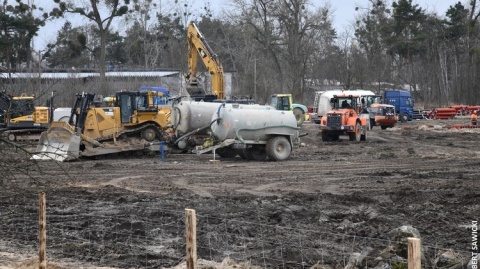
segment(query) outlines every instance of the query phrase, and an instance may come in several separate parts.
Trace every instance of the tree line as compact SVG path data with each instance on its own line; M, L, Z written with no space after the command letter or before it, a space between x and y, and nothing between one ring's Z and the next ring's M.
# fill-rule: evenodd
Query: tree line
M480 100L480 32L478 19L480 12L478 0L454 3L445 14L429 13L411 0L370 0L367 7L350 7L356 10L356 20L342 33L333 28L332 18L335 14L329 5L315 6L313 0L227 0L230 8L215 17L207 0L202 10L195 10L187 0L163 1L163 8L152 0L107 0L73 1L52 0L56 6L49 12L18 0L13 4L4 0L0 17L0 67L9 73L35 67L42 62L52 69L80 69L99 70L101 81L107 69L124 70L154 70L164 68L187 70L186 27L189 21L195 21L222 63L224 70L235 72L235 87L240 95L252 95L257 92L257 99L264 102L271 93L291 92L296 101L310 105L313 92L324 88L326 84L339 84L346 89L367 89L379 92L385 88L407 87L425 107L455 104L478 104ZM36 53L31 46L31 41L46 21L60 18L70 13L85 20L85 25L73 26L68 20L57 33L55 41L48 45L43 53ZM125 32L115 31L113 25L121 22L127 25Z

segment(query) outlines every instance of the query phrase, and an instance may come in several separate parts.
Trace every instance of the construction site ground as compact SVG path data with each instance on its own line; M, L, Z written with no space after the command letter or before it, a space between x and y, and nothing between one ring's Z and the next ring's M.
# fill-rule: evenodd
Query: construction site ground
M448 129L449 124L470 124L467 118L449 120L421 120L398 124L393 128L382 130L377 127L367 133L367 142L350 142L346 136L337 142L322 142L318 125L307 123L301 129L309 134L301 139L304 145L295 147L291 159L281 162L267 162L246 161L239 157L212 162L213 154L167 154L163 163L158 155L147 157L124 156L119 158L92 159L58 164L43 162L38 164L43 174L34 183L30 178L20 175L11 181L17 188L2 190L2 197L15 197L14 193L20 189L34 193L47 188L47 201L58 204L70 197L81 197L80 201L90 201L84 208L84 214L104 202L160 205L182 215L185 208L195 209L201 221L205 222L205 216L236 221L238 227L228 227L230 232L247 227L241 222L261 224L294 228L291 233L269 234L270 240L280 235L285 246L298 246L298 230L319 230L334 237L340 234L355 235L365 240L390 239L392 230L406 224L418 229L423 244L459 251L470 251L472 233L467 226L480 217L480 128ZM0 268L30 268L22 262L21 253L14 248L3 245ZM220 260L228 256L222 249L229 245L206 247L206 239L199 239L199 258L210 259L214 250L213 259ZM279 266L273 262L262 259L260 255L246 255L252 264L269 267ZM221 237L224 223L212 221L210 238ZM297 260L300 265L303 257L277 253L276 261ZM0 200L1 211L14 207L15 201ZM2 231L7 238L5 231L15 231L14 222L3 222ZM86 262L79 254L77 262L92 265L102 257L95 257ZM176 254L178 263L186 256L183 245ZM265 251L252 241L250 253ZM259 236L260 231L249 225L251 237ZM123 213L131 218L141 212L133 211ZM174 266L174 259L161 266ZM104 238L102 244L109 245L108 238ZM7 259L5 253L17 253ZM330 240L331 247L335 248L335 240ZM199 224L199 230L206 226ZM272 250L268 255L276 255ZM56 216L49 216L50 221Z

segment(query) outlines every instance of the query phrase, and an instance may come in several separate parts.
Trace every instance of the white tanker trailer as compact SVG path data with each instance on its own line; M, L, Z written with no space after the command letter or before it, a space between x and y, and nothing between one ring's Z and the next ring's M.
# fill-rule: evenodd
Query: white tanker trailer
M281 111L275 110L271 111L247 108L238 108L234 106L232 107L222 107L212 118L214 122L211 126L212 134L217 140L222 142L211 148L222 148L226 151L235 151L243 158L254 160L264 160L268 157L269 160L276 161L286 160L290 157L294 142L299 142L299 130L295 116L287 111ZM205 150L212 150L208 148Z
M174 143L180 149L194 148L193 152L200 154L213 150L222 157L233 157L239 154L242 158L254 160L264 160L269 159L275 161L285 160L290 157L293 144L299 141L299 129L294 115L285 111L278 111L268 106L254 105L212 103L202 102L186 102L177 103L172 111L172 122L178 138Z
M227 104L211 102L183 101L174 105L171 114L171 122L175 131L176 141L173 143L180 149L188 149L203 143L203 140L210 135L210 127L212 123L212 115L218 111L221 106L232 107L233 104ZM269 106L238 104L234 104L240 109L246 108L263 110L267 110L271 111L276 109Z

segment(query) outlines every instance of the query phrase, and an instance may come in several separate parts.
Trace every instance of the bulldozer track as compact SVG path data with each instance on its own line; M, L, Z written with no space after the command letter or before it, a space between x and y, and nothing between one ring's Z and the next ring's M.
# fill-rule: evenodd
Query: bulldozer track
M156 125L152 123L148 123L150 124L145 124L138 127L126 130L123 131L118 133L115 138L118 138L122 136L123 135L129 136L130 135L138 133L147 128L152 127L157 131L160 131L160 128ZM107 136L103 139L98 141L101 142L105 142L110 141L114 139L114 135L109 135L111 136ZM157 132L157 136L161 135L161 133Z
M13 142L14 141L21 141L25 142L30 141L30 142L37 141L39 140L40 136L41 133L47 130L47 128L33 128L29 129L24 129L10 130L8 129L0 130L1 135L6 139L8 139ZM10 133L11 134L15 135L15 140L11 140L9 137Z

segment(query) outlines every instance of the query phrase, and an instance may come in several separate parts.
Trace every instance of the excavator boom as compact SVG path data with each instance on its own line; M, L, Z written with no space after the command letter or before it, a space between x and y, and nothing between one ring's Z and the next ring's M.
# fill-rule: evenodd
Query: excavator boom
M187 90L190 95L193 96L205 95L205 90L200 87L199 86L197 75L197 62L199 56L211 75L211 94L215 95L217 99L225 99L224 84L224 73L223 68L216 55L208 44L206 40L195 24L196 23L190 22L187 29L188 57L188 66L189 70L186 76L187 82Z

